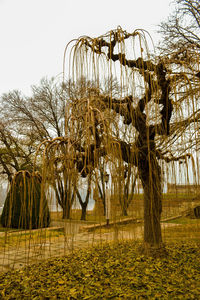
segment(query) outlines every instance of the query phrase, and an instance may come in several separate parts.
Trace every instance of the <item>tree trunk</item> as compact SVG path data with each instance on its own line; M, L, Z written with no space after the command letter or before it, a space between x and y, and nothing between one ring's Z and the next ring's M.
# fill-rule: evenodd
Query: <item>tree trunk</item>
M120 196L120 203L122 212L122 216L128 216L128 208L127 201L128 201L126 197L126 195L122 195L124 196Z
M124 216L128 216L127 208L125 207L123 207L122 212L123 217Z
M159 246L162 242L161 227L160 223L161 213L161 198L157 190L156 189L155 184L152 188L151 184L147 183L143 186L144 190L144 242L150 245L155 246Z
M102 199L103 207L103 215L106 216L106 207L105 194L104 195Z
M150 164L147 159L139 164L139 172L140 178L142 182L144 193L144 237L145 247L150 248L160 248L162 244L161 224L160 223L162 209L161 192L161 174L160 167L155 157L152 155L150 159Z
M81 205L82 209L81 216L81 220L84 220L85 222L86 218L87 204L88 203L82 203Z
M71 208L69 204L67 203L65 204L64 204L62 208L63 210L63 214L62 218L65 219L70 219Z

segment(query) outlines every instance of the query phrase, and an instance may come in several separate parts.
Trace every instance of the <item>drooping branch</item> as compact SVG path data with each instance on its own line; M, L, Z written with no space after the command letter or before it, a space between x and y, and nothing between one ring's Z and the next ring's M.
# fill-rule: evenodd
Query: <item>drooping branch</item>
M128 33L124 31L118 30L120 31L113 31L107 35L103 38L103 37L99 39L92 39L88 40L87 38L83 39L82 43L86 45L88 47L95 53L99 55L101 54L105 54L106 55L108 59L110 59L114 62L119 61L121 65L126 66L130 68L136 68L142 70L154 71L155 69L155 65L149 60L143 60L143 58L139 57L139 58L135 60L131 60L127 59L124 53L122 53L114 54L114 49L117 43L124 43L125 40L131 37L133 37L139 35L139 31L135 31L132 33ZM107 48L107 54L101 49L106 47ZM105 38L110 39L110 41L106 41Z

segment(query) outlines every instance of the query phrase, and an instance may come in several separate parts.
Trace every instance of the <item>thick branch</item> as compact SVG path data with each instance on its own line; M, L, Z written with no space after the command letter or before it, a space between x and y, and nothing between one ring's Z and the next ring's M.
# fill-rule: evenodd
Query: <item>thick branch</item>
M160 151L157 151L156 154L157 158L163 160L168 163L170 162L179 161L179 162L184 161L182 162L186 161L186 159L191 157L191 154L187 154L176 157L174 156L170 153L170 156L166 156L162 155Z

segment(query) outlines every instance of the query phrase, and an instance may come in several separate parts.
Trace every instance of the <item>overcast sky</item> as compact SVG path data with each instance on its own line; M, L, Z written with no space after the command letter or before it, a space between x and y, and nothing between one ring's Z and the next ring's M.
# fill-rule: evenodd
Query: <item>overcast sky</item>
M139 28L147 30L155 40L159 39L156 33L157 26L161 21L166 19L172 9L174 4L170 5L171 0L68 0L0 0L0 95L14 89L20 90L27 95L30 93L30 86L39 83L42 77L46 77L58 76L62 71L63 57L65 46L69 41L82 35L87 35L93 37L98 36L105 33L111 29L115 29L119 25L125 30L131 32Z

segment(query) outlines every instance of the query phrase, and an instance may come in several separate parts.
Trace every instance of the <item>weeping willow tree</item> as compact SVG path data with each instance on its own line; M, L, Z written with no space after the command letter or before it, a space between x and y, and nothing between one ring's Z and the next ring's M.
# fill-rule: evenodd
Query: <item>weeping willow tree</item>
M64 137L58 137L52 140L46 140L42 143L38 147L36 155L36 159L40 158L38 154L40 152L43 146L42 169L42 174L43 190L47 191L49 187L53 188L57 202L62 209L63 213L63 219L70 219L70 215L72 207L76 197L77 184L78 180L78 173L75 167L75 149L72 144L70 140Z
M178 64L166 57L159 57L151 56L148 45L151 40L145 31L139 30L129 33L118 28L96 38L82 37L68 44L65 53L70 49L69 60L70 71L69 76L75 81L82 77L87 78L96 82L96 89L88 89L88 93L78 99L72 99L71 106L66 115L73 114L73 119L69 126L66 122L66 135L72 139L76 150L75 166L81 175L86 177L97 168L100 160L113 161L118 160L132 165L138 174L142 184L144 196L144 239L145 249L162 248L161 218L162 208L162 173L161 166L175 162L182 162L187 169L190 159L197 149L197 128L200 115L198 96L190 92L192 86L198 79L194 76L188 77L186 73L187 66ZM112 80L110 80L107 94L100 92L101 80L117 76L120 83L120 93L116 95L112 86ZM199 63L198 56L195 63ZM194 160L192 164L195 167Z

